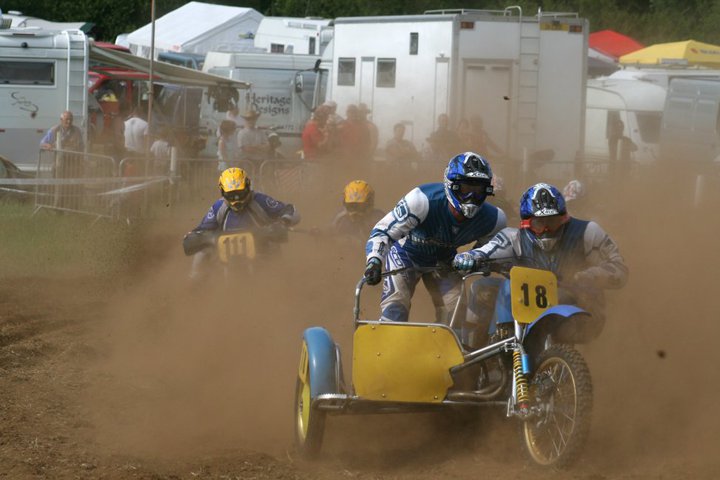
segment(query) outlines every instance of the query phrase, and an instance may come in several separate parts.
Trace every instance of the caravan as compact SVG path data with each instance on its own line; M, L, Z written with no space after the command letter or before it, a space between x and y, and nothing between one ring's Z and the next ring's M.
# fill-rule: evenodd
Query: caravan
M318 104L326 98L337 101L341 114L349 104L366 103L374 113L372 119L379 129L381 146L391 137L394 123L406 124L407 138L420 147L435 128L438 115L448 113L453 125L463 118L480 115L492 139L513 157L520 158L527 153L543 149L554 149L556 159L570 161L583 151L588 23L574 14L541 13L531 17L523 16L520 7L510 7L502 11L468 10L436 11L421 15L378 17L337 18L334 23L334 37L323 57Z
M661 150L662 158L672 161L677 160L699 164L717 161L720 154L720 79L684 78L677 78L670 81L663 117L661 135Z
M37 29L0 29L0 153L24 169L33 168L37 164L39 143L48 128L58 123L63 110L69 110L74 114L75 124L82 130L84 139L87 139L87 99L88 39L81 30L49 31Z
M632 143L634 151L633 159L641 163L648 163L656 160L658 156L661 123L667 90L657 84L631 79L605 79L588 80L586 104L585 143L585 157L611 158L610 145L618 142L616 137L624 137Z

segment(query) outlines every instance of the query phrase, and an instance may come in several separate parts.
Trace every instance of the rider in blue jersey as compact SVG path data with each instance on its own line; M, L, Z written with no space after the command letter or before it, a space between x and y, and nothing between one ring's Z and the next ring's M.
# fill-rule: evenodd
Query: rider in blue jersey
M596 222L583 220L569 216L564 197L556 187L542 182L531 187L523 194L520 203L521 227L504 229L488 242L478 248L456 255L452 266L461 271L472 271L485 259L506 259L516 265L549 270L556 274L560 283L560 303L579 305L592 313L601 329L604 319L603 308L604 304L603 289L622 287L627 282L628 270L616 244ZM475 341L467 341L468 344L482 345L486 337L495 299L499 285L498 279L489 278L475 281L471 288L471 300L466 322L476 323Z
M382 321L408 321L412 294L421 278L431 296L436 312L436 321L446 323L449 312L459 297L461 276L449 267L460 246L489 239L506 225L505 215L502 210L486 202L486 197L493 194L492 173L489 163L478 153L466 152L451 159L445 172L443 183L432 183L419 186L404 196L392 211L385 215L375 226L366 245L367 264L365 274L368 284L373 285L380 282L383 262L386 271L405 269L399 273L385 277L381 301Z
M270 226L278 222L286 226L296 225L300 220L300 216L293 205L281 202L265 194L255 191L251 187L251 182L245 171L239 168L228 168L222 172L218 182L222 198L215 201L197 227L186 236L186 241L195 234L211 231L248 231ZM211 253L207 248L194 253L191 277L197 277L201 267Z

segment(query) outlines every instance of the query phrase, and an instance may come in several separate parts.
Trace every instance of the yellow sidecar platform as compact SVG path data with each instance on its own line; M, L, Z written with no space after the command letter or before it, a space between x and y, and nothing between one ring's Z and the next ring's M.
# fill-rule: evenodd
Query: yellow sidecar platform
M463 363L463 354L456 336L447 326L438 324L399 323L385 322L364 322L354 332L352 375L355 392L361 399L399 402L438 403L442 402L453 382L449 372L450 368Z

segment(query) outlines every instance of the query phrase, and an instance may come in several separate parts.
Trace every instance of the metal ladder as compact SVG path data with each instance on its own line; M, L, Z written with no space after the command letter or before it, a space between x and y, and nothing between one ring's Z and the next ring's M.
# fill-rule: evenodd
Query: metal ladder
M70 110L75 118L75 123L83 130L84 140L87 140L87 110L88 106L87 95L87 75L89 63L89 47L88 40L84 32L80 30L68 30L61 32L67 37L67 64L66 95L66 110Z
M536 127L538 103L540 38L539 21L523 21L521 16L520 23L519 72L518 70L519 79L517 129L517 140L519 146L526 149L526 153L532 153L536 148L536 139L537 131Z

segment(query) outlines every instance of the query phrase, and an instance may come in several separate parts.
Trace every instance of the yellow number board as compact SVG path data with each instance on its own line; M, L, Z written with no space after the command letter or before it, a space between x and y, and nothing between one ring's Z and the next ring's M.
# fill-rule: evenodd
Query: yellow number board
M520 323L531 323L548 308L558 304L557 277L550 271L520 267L513 267L510 273L511 289L512 311L513 317Z
M221 262L226 263L232 258L237 257L242 257L250 259L255 258L255 251L254 238L252 234L248 232L238 233L221 235L218 239L217 244L218 255Z

